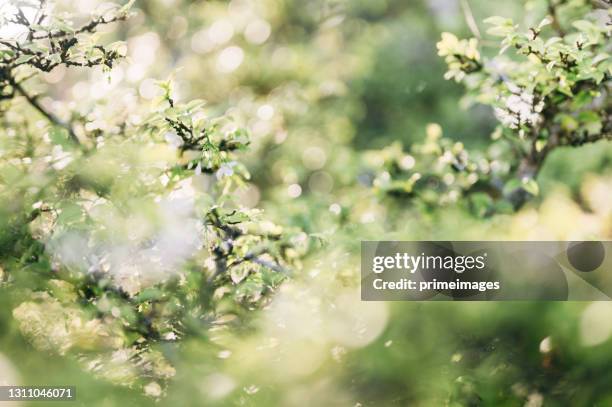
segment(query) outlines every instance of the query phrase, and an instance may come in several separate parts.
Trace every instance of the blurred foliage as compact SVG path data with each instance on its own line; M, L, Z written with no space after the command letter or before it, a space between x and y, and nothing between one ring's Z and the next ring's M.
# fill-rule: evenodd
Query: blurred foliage
M484 22L492 26L487 32L492 35L502 37L500 55L487 59L483 58L478 48L478 39L460 40L453 34L444 32L437 46L439 55L445 58L448 68L445 78L465 83L468 89L468 100L492 106L500 124L491 137L497 142L487 150L491 158L470 162L462 144L456 143L450 149L440 138L439 130L429 132L427 145L413 147L417 164L424 160L424 165L415 167L415 159L410 155L397 158L394 163L402 174L382 173L377 180L377 186L393 194L404 194L411 196L419 184L424 190L418 197L429 197L430 203L455 201L461 196L460 192L475 193L469 197L477 213L482 216L495 211L520 208L528 198L540 194L536 179L549 154L562 145L578 146L588 143L612 139L611 102L612 65L607 51L610 37L609 15L599 8L592 8L579 1L570 1L552 7L552 13L526 32L522 32L512 19L497 16L487 18ZM562 28L558 16L562 11L571 18L573 31ZM436 186L446 184L449 191L434 195ZM509 49L515 50L515 59L504 55ZM543 31L546 26L553 26L548 37ZM504 201L493 206L500 196Z
M153 399L180 405L510 405L606 405L612 403L608 374L612 307L606 304L368 303L359 301L359 253L361 240L505 240L610 239L612 235L612 145L610 139L610 4L596 0L535 0L499 3L482 0L315 0L234 0L230 1L142 0L129 5L73 0L42 1L0 1L0 280L0 382L30 384L76 384L80 405L150 405Z
M262 218L258 211L232 204L232 192L251 176L234 154L249 144L246 132L224 117L208 119L202 109L203 102L196 100L183 105L174 101L171 81L159 81L160 95L149 107L131 103L131 110L100 123L83 116L63 120L40 103L27 87L38 74L60 67L91 67L101 64L111 69L115 44L90 46L75 51L74 47L94 41L98 27L125 19L128 7L106 10L78 29L71 29L67 21L48 18L44 2L34 8L36 25L18 8L11 23L26 31L27 41L8 40L0 67L4 75L5 111L3 115L2 152L2 280L16 303L12 313L22 332L39 349L61 354L76 353L85 367L118 383L132 385L146 379L165 381L176 373L155 344L173 342L187 335L205 335L205 330L239 317L241 309L248 310L261 306L289 272L307 246L307 235L284 233L283 229ZM162 386L153 380L144 391L161 396ZM47 122L29 122L33 110L38 112Z

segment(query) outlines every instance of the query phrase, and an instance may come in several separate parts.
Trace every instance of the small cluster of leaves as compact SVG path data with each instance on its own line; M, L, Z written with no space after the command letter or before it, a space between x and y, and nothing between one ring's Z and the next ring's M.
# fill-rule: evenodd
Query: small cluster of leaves
M124 6L106 10L103 14L95 16L87 23L80 27L73 27L69 21L47 13L46 8L46 0L39 0L28 6L37 9L36 15L32 19L28 19L23 11L22 7L16 7L14 15L3 19L2 24L14 24L22 31L21 38L0 39L0 94L4 98L11 98L15 90L19 88L23 79L29 77L33 71L48 72L61 65L68 67L86 67L103 66L109 69L113 67L114 63L123 56L123 43L117 43L104 46L100 45L95 42L94 34L100 26L127 19L132 2Z
M206 102L199 100L194 100L178 110L172 97L171 81L163 81L158 83L164 91L163 100L170 105L162 114L157 114L150 118L150 125L151 129L161 135L165 141L178 149L181 159L181 168L188 169L195 169L196 173L216 174L219 178L237 172L244 178L249 179L249 174L245 167L233 159L233 152L245 150L249 144L249 139L245 130L230 123L224 123L225 119L223 118L212 121L208 120L202 120L201 111Z
M109 71L116 62L124 56L126 46L121 42L105 45L97 42L97 30L102 26L124 20L128 17L132 1L120 7L111 7L99 15L95 15L85 24L77 28L73 27L71 21L49 13L47 0L32 0L16 6L13 15L0 15L0 24L13 24L19 34L12 38L0 38L0 102L12 99L16 96L22 96L37 110L53 123L67 129L71 139L78 144L78 140L71 126L43 107L36 96L28 92L26 83L40 73L49 73L59 66L92 68L100 66ZM36 11L34 18L28 19L23 10L24 6ZM0 106L0 114L6 110L6 106Z
M538 194L536 178L550 152L559 146L577 146L588 143L612 139L612 60L608 52L612 29L612 7L608 5L585 5L581 2L569 1L560 6L551 6L550 13L538 25L523 31L510 18L492 17L484 21L491 26L487 34L502 37L499 54L489 58L483 56L477 39L459 39L451 33L442 33L442 39L437 45L440 56L444 57L448 67L445 77L463 83L467 88L467 100L492 107L500 124L493 134L493 150L506 150L510 151L498 165L510 169L502 178L468 171L467 165L458 179L472 179L474 185L489 184L486 201L494 201L501 197L518 209L529 197ZM393 194L399 189L412 192L415 185L424 185L432 178L439 178L435 165L424 168L406 180L394 177L388 171L379 176L379 184L386 185L385 189ZM442 142L435 156L440 161L447 153ZM430 183L427 194L419 194L433 197L438 187ZM559 19L561 14L570 16L568 27L564 27ZM460 185L459 189L465 192L474 190L470 186ZM508 56L509 50L514 50L514 55ZM482 194L481 188L475 190Z
M405 152L400 144L396 143L382 150L369 152L366 157L369 166L383 170L376 173L373 183L374 190L383 197L387 196L402 199L407 199L425 209L458 204L468 204L467 209L480 216L485 216L495 212L507 212L512 209L507 200L499 199L509 192L503 188L503 179L507 177L511 169L506 162L508 151L503 148L492 149L486 154L475 151L471 152L461 143L442 136L441 128L436 124L430 124L427 128L427 136L423 142L412 145L409 151Z

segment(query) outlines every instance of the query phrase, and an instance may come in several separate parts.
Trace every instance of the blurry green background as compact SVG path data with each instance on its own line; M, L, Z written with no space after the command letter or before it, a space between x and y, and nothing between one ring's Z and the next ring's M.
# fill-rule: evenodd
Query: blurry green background
M516 215L481 220L452 209L431 213L418 213L372 197L361 152L400 141L405 145L423 139L427 123L439 123L446 135L473 147L485 147L495 123L491 110L463 105L461 86L443 79L445 64L436 54L435 44L444 30L465 37L472 35L466 24L467 4L478 24L489 15L522 18L526 7L529 21L539 21L546 12L546 1L430 0L243 0L221 1L142 0L135 3L136 16L112 28L110 36L128 41L128 60L107 74L57 70L46 76L51 98L68 103L86 103L130 91L144 104L157 95L153 79L174 75L178 100L206 99L211 114L227 113L248 128L254 141L245 159L254 180L240 199L245 205L263 207L271 220L323 235L331 243L304 261L303 272L281 290L272 305L239 330L213 330L207 338L194 338L160 349L178 370L160 405L341 406L519 406L611 406L612 306L607 303L361 303L358 297L359 241L365 239L535 239L612 238L612 182L610 176L612 148L609 143L555 152L541 173L542 197ZM153 399L82 371L76 360L35 351L21 336L11 317L7 298L0 298L0 380L19 380L22 384L77 385L78 402L65 405L101 406L150 405ZM87 15L100 1L57 1L60 8Z

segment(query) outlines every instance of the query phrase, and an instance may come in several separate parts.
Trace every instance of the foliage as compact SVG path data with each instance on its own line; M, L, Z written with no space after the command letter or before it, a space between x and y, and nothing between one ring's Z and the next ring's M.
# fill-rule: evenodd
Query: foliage
M430 202L456 200L464 193L469 195L479 215L490 214L511 204L515 209L521 207L529 197L538 195L537 176L550 152L561 146L576 146L612 138L610 103L612 64L608 51L611 34L609 8L590 7L579 1L571 1L551 8L552 15L547 16L537 25L524 32L511 19L495 16L484 20L490 27L488 33L502 38L499 54L487 59L480 54L477 38L460 40L452 33L442 33L442 39L437 45L439 55L445 58L448 68L445 78L466 84L468 102L490 105L500 123L491 136L493 143L484 153L476 152L478 162L467 163L468 154L459 142L449 149L447 140L436 141L438 134L429 134L423 158L423 146L411 147L419 167L413 168L415 159L411 155L391 154L383 157L389 169L378 176L376 187L388 193L409 195L420 186ZM561 13L571 22L571 28L562 29L556 13ZM439 184L444 187L441 196L432 195ZM512 50L515 55L507 56Z
M247 170L237 159L237 153L249 144L246 132L224 117L207 118L200 100L183 104L173 101L171 81L160 82L161 96L150 106L137 106L100 125L90 112L62 120L29 91L31 81L60 65L90 67L102 64L111 69L122 44L98 45L95 41L97 26L125 19L130 5L108 11L75 30L66 21L49 18L42 2L38 7L34 25L19 8L12 21L27 29L27 41L2 41L3 96L1 177L2 181L2 283L10 287L17 305L13 313L25 334L40 348L60 352L74 351L92 353L83 360L88 367L118 382L133 383L146 377L165 380L175 371L153 346L158 343L175 341L186 335L204 335L207 329L247 310L261 306L294 266L308 244L305 234L289 233L263 218L257 209L245 209L232 200L233 192L250 178ZM47 122L28 120L36 110ZM116 361L129 362L127 369ZM58 330L58 320L65 326Z
M86 405L151 405L151 397L176 405L566 405L568 398L583 406L609 401L610 308L603 304L544 304L371 303L359 301L359 240L529 240L610 239L611 223L609 4L583 0L509 2L422 0L315 1L283 0L145 0L124 6L67 0L19 2L21 12L2 0L0 113L0 381L78 385L79 400Z

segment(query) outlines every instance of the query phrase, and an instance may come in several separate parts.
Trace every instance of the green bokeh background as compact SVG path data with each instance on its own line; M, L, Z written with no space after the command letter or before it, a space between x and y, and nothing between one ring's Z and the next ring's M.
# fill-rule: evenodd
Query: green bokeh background
M228 113L250 129L254 141L244 160L252 173L253 200L276 223L300 227L310 233L325 233L331 243L307 260L294 285L306 291L320 288L331 305L335 295L354 286L359 263L359 242L363 239L466 239L499 236L509 219L498 218L482 220L453 209L432 213L413 212L396 203L375 204L385 208L384 220L374 225L356 222L354 213L341 214L341 220L329 213L329 206L337 202L346 209L357 203L377 202L367 187L362 152L400 141L405 145L421 140L429 123L439 123L446 135L474 148L485 148L496 122L490 109L463 104L461 86L443 79L445 64L436 54L435 44L444 30L464 37L471 35L461 3L468 4L478 25L489 15L503 15L527 21L539 21L546 12L546 1L427 0L238 0L228 1L146 0L135 2L136 15L110 34L118 39L145 38L129 47L154 47L154 58L129 80L128 66L142 62L133 56L120 67L125 75L120 85L138 90L143 104L148 101L141 84L145 77L164 78L173 72L180 99L205 98L212 114ZM589 303L386 303L384 328L377 337L362 346L343 347L326 338L323 345L295 347L302 350L243 361L239 355L256 354L270 336L265 309L231 333L222 346L211 336L190 339L160 349L178 370L159 405L328 406L612 406L612 341L586 346L584 314ZM25 385L77 385L78 401L64 405L101 406L153 405L155 401L136 390L108 382L82 370L75 358L55 356L35 350L21 335L10 314L14 300L5 289L0 294L0 353L8 359ZM588 174L609 174L612 162L612 144L600 143L575 149L560 149L551 156L539 178L543 194L533 204L535 208L561 188L568 197L580 200L580 188ZM237 31L228 42L203 53L197 34L221 20L245 26L256 15L270 25L271 35L261 44L250 43ZM282 380L270 374L278 356L289 364L301 364L310 352L323 355L317 367L304 374L289 374ZM85 72L67 72L48 86L50 96L69 103L75 83L90 80ZM230 72L218 72L218 52L231 45L240 47L244 55L241 65ZM274 107L275 119L266 127L257 122L258 109L266 103ZM325 155L324 165L309 165L303 153L314 146ZM211 397L211 386L223 386L218 377L231 378L233 388L220 398ZM295 199L286 195L289 184L300 184L301 194ZM310 272L316 268L327 277L315 284ZM541 352L543 339L552 338L552 352ZM330 337L324 324L311 336ZM605 308L595 313L604 321L612 318ZM220 349L233 349L230 358L218 358ZM59 402L32 402L31 406L59 406ZM75 4L64 0L59 6L74 12ZM575 221L570 217L558 221L567 224Z

